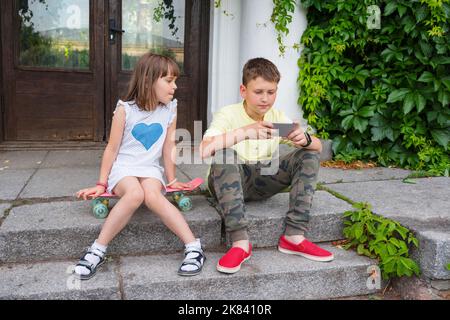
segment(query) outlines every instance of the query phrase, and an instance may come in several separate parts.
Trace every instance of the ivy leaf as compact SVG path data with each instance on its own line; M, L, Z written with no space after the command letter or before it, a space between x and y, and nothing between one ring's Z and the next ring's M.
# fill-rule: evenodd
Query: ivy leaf
M418 81L428 83L433 81L434 79L434 78L433 74L428 71L426 71L419 77Z
M355 238L358 239L362 236L363 232L363 227L361 223L356 223L354 227L355 227Z
M406 94L410 92L410 89L404 88L396 90L392 91L388 98L387 103L391 103L403 100Z
M358 115L362 117L372 117L374 114L374 107L370 106L367 106L362 108L358 111Z
M441 79L442 83L446 86L449 91L450 89L450 77L446 77Z
M433 58L433 62L437 65L446 64L450 64L450 57L438 56L440 57L437 57Z
M426 41L422 40L419 41L419 46L420 46L423 53L425 57L431 57L432 53L433 53L433 49L432 49L431 45L429 45Z
M419 114L423 109L424 109L426 105L426 101L425 97L423 97L420 93L416 92L415 97L417 110Z
M412 93L408 93L405 97L403 106L403 110L404 114L408 114L413 108L415 103L414 100L415 95Z
M353 109L344 109L346 110L341 110L338 114L341 116L346 116L350 115L354 113Z
M348 115L350 116L345 117L342 122L341 124L344 129L346 130L351 127L353 122L354 116L352 115Z
M369 121L360 117L354 117L353 126L354 124L355 130L356 128L359 132L363 133L367 128Z
M398 5L398 10L400 18L401 17L403 16L407 9L407 8L401 5Z
M438 101L441 102L444 107L446 107L449 103L450 97L449 99L449 94L445 91L441 89L440 89L438 93Z
M430 131L433 137L438 144L442 146L446 149L450 138L449 132L445 130L436 129Z
M416 18L417 22L419 22L426 18L427 14L427 8L424 6L422 6L416 10L415 13Z
M386 5L384 13L384 16L387 16L393 13L397 8L397 3L396 1L394 2L390 2Z
M389 243L388 242L387 247L388 252L390 255L394 255L397 254L397 250L395 246L393 244Z

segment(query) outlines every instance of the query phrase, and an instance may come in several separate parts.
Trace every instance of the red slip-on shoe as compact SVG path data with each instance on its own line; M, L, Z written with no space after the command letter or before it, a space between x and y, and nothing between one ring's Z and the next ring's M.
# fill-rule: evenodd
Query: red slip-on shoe
M280 237L278 249L281 252L289 254L299 255L311 260L315 261L324 262L328 262L334 260L334 255L330 252L323 249L311 242L306 239L299 244L295 244L287 240L284 235Z
M249 259L252 253L252 246L253 245L249 244L249 253L245 252L242 248L236 247L232 247L219 261L217 265L217 271L230 274L235 273L240 270L242 263Z

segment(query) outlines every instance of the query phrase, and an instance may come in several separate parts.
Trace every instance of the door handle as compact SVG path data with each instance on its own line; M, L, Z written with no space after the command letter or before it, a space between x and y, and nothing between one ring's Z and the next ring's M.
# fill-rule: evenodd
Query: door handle
M114 28L110 28L111 33L112 32L119 33L125 33L125 30Z
M125 30L121 30L123 29L117 27L115 19L110 19L109 22L109 40L111 44L114 44L116 39L116 34L121 34L125 33Z

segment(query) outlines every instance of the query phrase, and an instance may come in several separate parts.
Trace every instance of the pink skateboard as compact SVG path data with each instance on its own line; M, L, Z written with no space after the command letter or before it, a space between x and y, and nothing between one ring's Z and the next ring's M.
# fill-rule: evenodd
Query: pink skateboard
M192 209L192 200L183 193L191 192L196 189L202 184L203 184L204 180L200 178L197 178L187 183L189 183L192 187L181 189L175 189L170 187L166 188L167 194L172 194L172 198L176 203L180 210L184 212ZM97 198L92 200L93 208L92 210L95 217L102 219L106 218L109 213L109 199L117 198L116 194L104 193Z

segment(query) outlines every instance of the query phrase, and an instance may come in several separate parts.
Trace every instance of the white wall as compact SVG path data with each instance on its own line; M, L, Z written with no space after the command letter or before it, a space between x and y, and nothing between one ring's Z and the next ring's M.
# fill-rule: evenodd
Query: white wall
M220 9L214 9L211 16L210 63L210 81L208 115L208 122L212 121L212 114L223 106L240 101L239 87L241 83L243 66L250 58L263 57L272 61L279 69L282 77L279 86L278 96L275 107L284 111L291 119L302 119L302 113L297 102L299 94L297 83L299 69L297 65L300 53L292 48L287 48L284 56L280 57L274 24L270 21L273 8L273 0L223 0ZM289 27L289 35L284 38L284 43L289 46L299 42L302 34L307 25L305 10L298 5L294 13L293 20ZM225 15L223 9L233 15L232 17Z

